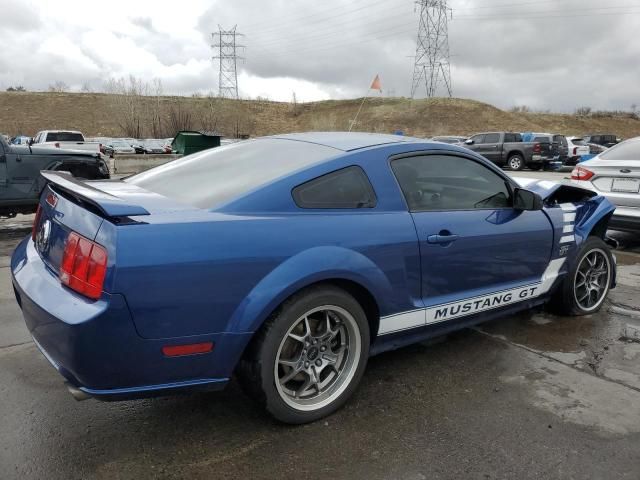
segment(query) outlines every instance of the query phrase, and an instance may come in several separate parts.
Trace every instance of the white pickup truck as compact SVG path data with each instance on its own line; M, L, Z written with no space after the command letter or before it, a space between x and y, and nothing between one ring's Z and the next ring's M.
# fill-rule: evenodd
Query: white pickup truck
M32 142L31 145L52 146L63 149L77 150L101 153L102 145L97 142L86 142L83 134L79 131L57 130L45 130L37 133Z

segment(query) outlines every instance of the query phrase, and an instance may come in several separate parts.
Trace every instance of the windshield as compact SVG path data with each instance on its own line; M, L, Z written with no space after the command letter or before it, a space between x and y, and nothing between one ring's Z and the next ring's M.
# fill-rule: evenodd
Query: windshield
M290 173L337 155L342 151L330 147L304 142L281 139L266 138L240 142L203 151L168 163L129 178L125 181L184 203L201 208L210 208L228 201Z
M637 140L624 142L612 147L598 157L603 160L640 160L640 139Z
M84 138L81 133L65 132L48 132L46 140L48 142L83 142Z

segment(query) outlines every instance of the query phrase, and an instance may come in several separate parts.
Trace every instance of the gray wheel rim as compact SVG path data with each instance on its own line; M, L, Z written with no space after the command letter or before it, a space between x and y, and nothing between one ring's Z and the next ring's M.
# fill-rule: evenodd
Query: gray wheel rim
M581 259L575 274L574 281L574 298L580 308L587 312L594 311L602 304L609 288L611 271L610 261L608 255L600 248L588 251Z
M281 341L276 357L274 368L274 377L277 391L284 402L292 408L302 411L314 411L329 405L339 397L349 385L354 376L358 366L361 350L360 330L354 317L343 308L331 304L312 309L297 319L289 329Z
M521 164L521 159L518 157L512 157L510 160L510 168L514 170L516 170L520 168Z

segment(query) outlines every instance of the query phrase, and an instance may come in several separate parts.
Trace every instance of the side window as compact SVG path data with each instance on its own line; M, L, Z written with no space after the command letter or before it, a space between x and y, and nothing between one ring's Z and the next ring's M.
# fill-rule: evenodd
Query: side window
M398 159L391 162L392 169L399 183L410 210L415 212L424 211L463 210L508 208L512 206L511 193L505 179L482 164L473 160L461 157L446 155L425 155Z
M500 135L497 133L489 133L491 134L486 134L484 141L485 144L491 144L498 143L500 139Z
M512 143L516 142L516 139L515 134L511 133L505 133L504 138L504 143Z
M351 166L322 176L295 187L292 192L294 201L300 208L313 209L340 209L373 208L376 204L376 197L368 178L363 170L357 166Z
M484 134L481 134L471 137L471 140L473 140L474 144L481 144L485 143L484 140L485 136Z

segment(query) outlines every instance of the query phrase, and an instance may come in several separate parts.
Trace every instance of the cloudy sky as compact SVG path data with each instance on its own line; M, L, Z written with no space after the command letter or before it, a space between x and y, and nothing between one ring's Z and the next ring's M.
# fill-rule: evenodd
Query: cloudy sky
M21 84L30 90L43 90L60 80L76 91L87 85L99 92L108 78L135 76L149 82L159 78L166 93L183 94L217 92L217 65L211 58L211 32L237 25L245 49L240 52L245 60L238 65L240 96L290 101L294 90L299 101L362 97L375 74L380 73L384 95L408 96L410 92L418 19L412 0L184 0L178 3L155 0L0 0L0 88ZM454 96L489 102L503 108L519 105L569 112L584 104L599 109L629 109L632 104L640 104L640 0L449 0L454 15L449 27Z

